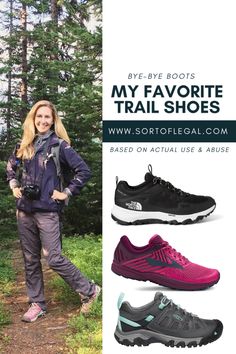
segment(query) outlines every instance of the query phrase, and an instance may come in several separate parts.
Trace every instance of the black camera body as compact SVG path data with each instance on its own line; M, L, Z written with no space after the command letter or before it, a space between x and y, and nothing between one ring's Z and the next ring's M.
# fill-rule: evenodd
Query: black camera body
M22 188L22 194L27 198L31 200L39 200L40 198L40 189L38 185L27 185Z

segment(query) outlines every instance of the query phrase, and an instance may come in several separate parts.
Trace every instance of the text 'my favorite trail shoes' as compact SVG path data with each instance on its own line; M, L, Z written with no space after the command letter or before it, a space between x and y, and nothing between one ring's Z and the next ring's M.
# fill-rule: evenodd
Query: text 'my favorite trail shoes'
M210 269L191 262L174 249L158 235L154 235L149 241L149 244L142 247L134 246L130 241L127 236L122 236L115 250L112 266L112 271L117 274L127 278L144 281L149 281L164 286L180 290L201 290L212 286L218 282L220 278L220 273L215 269Z
M222 323L218 320L208 320L200 318L190 313L176 305L161 293L157 292L153 301L143 306L134 308L127 302L122 302L125 294L121 294L118 300L118 306L119 312L118 323L114 334L116 339L119 343L128 346L141 345L148 345L152 343L161 343L171 347L193 347L205 345L216 340L221 336L223 329Z
M213 212L216 206L216 204L213 198L206 196L199 196L183 192L182 190L176 188L170 183L163 180L159 177L154 176L152 173L152 168L150 164L148 167L149 172L146 173L145 180L142 184L135 186L131 186L125 181L118 181L115 192L115 203L112 210L112 218L119 223L124 225L133 224L159 223L180 224L187 224L199 221Z

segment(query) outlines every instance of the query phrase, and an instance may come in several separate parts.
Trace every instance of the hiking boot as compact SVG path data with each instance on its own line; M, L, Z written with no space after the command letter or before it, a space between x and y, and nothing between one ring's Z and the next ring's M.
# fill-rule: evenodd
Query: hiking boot
M37 303L32 303L29 308L27 312L23 315L22 320L22 321L27 322L33 322L35 321L40 317L42 316L47 312L43 310L42 309Z
M158 235L154 235L146 246L138 247L133 245L127 236L122 236L115 250L112 266L112 271L117 274L132 279L146 281L148 280L157 284L180 290L198 290L207 288L212 286L218 282L220 278L220 273L215 269L207 268L191 262L189 260L174 249Z
M216 340L221 336L223 329L222 323L218 320L206 320L190 313L176 305L160 292L157 292L153 301L143 306L134 308L127 302L123 302L124 294L121 294L118 300L118 306L119 312L118 323L114 334L116 339L119 343L127 346L142 345L146 346L152 343L161 343L171 347L193 347L205 345Z
M145 181L141 184L136 186L131 186L125 181L120 181L117 184L115 194L115 203L112 210L112 218L120 224L126 225L133 224L167 223L170 224L187 224L199 221L213 212L216 206L215 200L213 198L206 196L199 196L187 193L174 187L171 183L163 180L159 177L154 176L152 173L152 166L148 165L148 171L144 177Z
M92 295L89 297L82 297L81 295L81 299L82 305L80 311L80 313L85 314L87 314L90 310L94 301L96 301L101 291L101 287L97 285L95 285L95 289L93 295Z

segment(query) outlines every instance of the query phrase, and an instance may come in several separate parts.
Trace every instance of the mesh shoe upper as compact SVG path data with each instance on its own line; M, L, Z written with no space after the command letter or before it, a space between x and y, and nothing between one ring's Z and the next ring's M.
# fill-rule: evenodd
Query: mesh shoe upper
M22 320L23 321L28 322L32 322L36 320L39 317L43 316L46 312L47 311L42 310L42 308L36 303L32 303L26 313L23 315Z
M167 182L158 177L154 176L151 170L144 177L145 181L141 184L136 186L131 186L125 181L120 181L117 185L115 196L115 204L123 208L147 211L156 211L181 215L193 214L210 208L216 204L213 198L206 196L200 196L187 193L175 187L169 182ZM133 207L135 203L140 208L138 209Z
M114 254L114 262L126 269L134 270L138 273L143 274L149 274L149 280L152 281L152 275L157 274L167 278L189 283L204 283L217 282L220 276L218 270L207 268L191 262L189 260L174 249L158 235L154 235L149 241L149 244L142 247L134 246L130 241L127 236L123 236L118 244Z
M213 332L217 325L218 320L208 320L202 319L197 316L190 313L176 305L172 301L168 299L161 293L157 292L155 295L154 300L146 305L136 308L132 307L128 302L123 302L120 307L119 314L119 326L122 331L126 332L144 329L162 333L168 335L179 337L191 338L201 337L209 335Z

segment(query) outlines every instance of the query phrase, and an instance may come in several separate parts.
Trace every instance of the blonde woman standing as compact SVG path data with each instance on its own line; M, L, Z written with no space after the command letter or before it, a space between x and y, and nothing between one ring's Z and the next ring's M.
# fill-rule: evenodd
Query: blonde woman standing
M90 177L90 170L81 157L72 149L67 132L52 103L48 101L39 101L32 108L25 119L23 135L21 143L17 145L7 164L7 174L10 187L16 200L18 229L25 266L25 275L27 291L30 305L28 310L23 316L22 321L32 322L46 313L46 306L44 294L44 287L41 263L41 249L48 263L49 267L58 273L81 297L82 304L81 313L87 313L92 303L98 296L100 292L100 287L87 279L80 270L61 254L60 228L59 215L66 201L70 196L77 195ZM54 160L52 150L53 146L59 148L59 160L61 165L73 170L74 176L65 189L61 190L61 183ZM22 166L22 173L19 177L19 166Z

